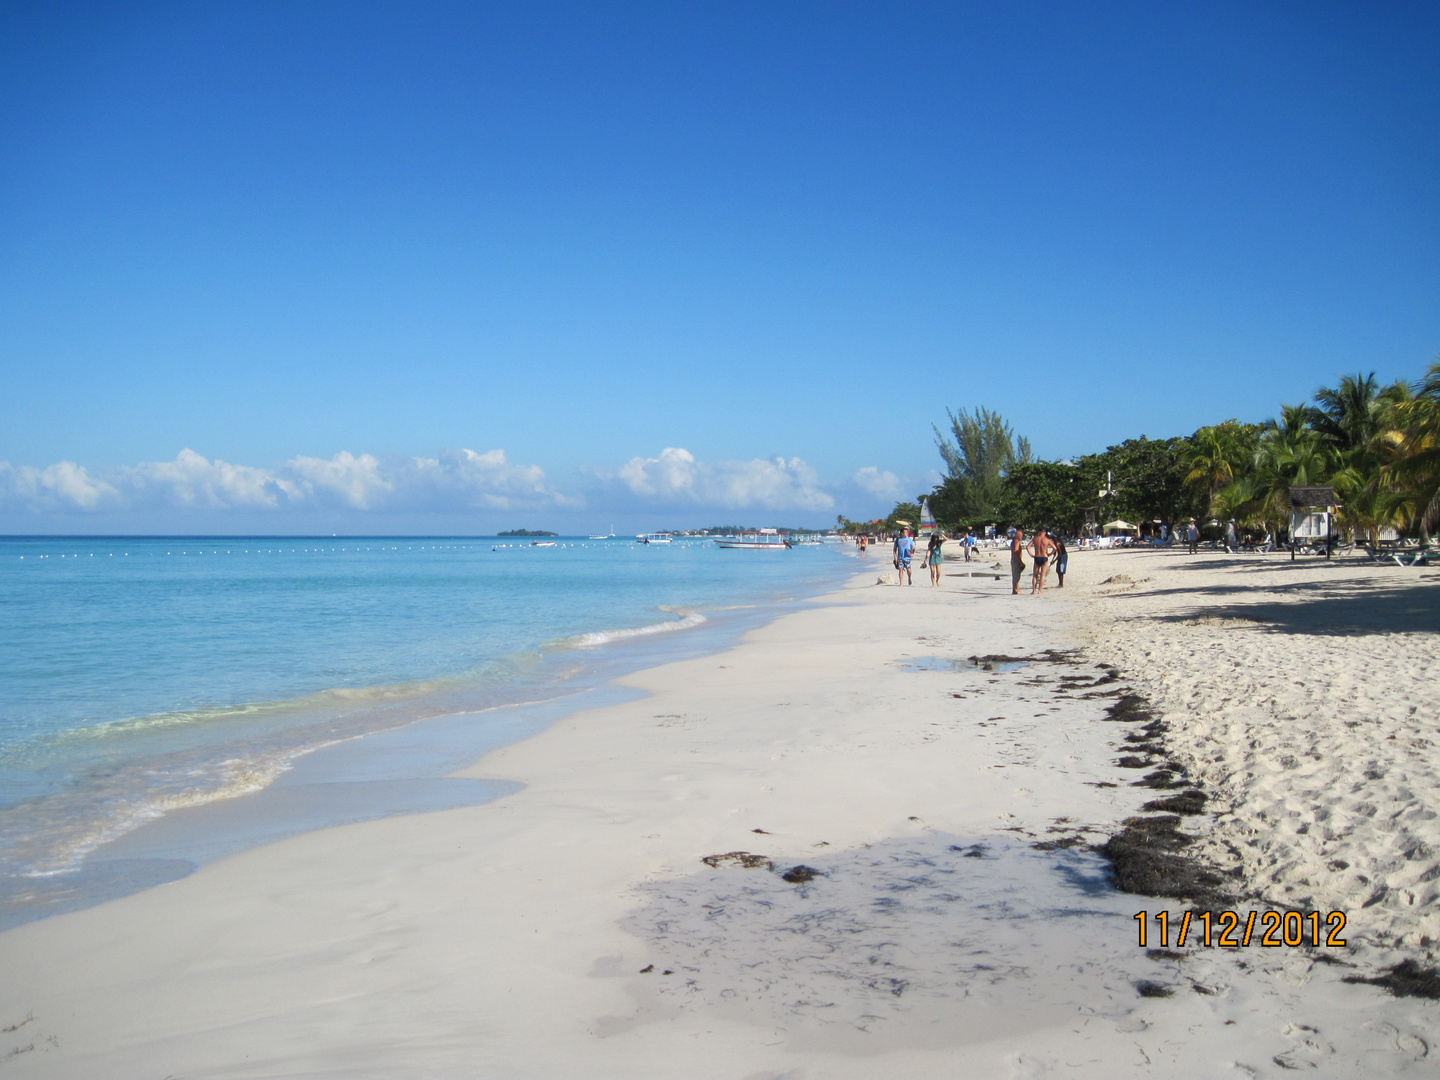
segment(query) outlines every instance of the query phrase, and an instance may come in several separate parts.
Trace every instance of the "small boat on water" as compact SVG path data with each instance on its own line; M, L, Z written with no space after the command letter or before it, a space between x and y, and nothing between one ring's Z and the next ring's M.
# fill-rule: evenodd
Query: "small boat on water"
M548 541L544 542L540 541L532 541L530 546L535 547L558 547L557 543L553 541Z
M648 545L657 544L672 544L672 536L665 534L651 533L649 534L641 534L636 536L637 542Z
M781 535L774 529L762 529L758 531L742 533L737 536L715 537L715 543L722 548L758 550L787 550L791 545L790 541Z
M591 540L597 540L612 539L617 535L614 532L613 525L609 534L592 535L587 538Z

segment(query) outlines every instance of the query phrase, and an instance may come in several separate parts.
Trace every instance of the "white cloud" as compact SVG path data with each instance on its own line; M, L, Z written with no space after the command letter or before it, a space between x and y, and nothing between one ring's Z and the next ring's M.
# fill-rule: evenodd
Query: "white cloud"
M69 461L63 461L42 469L28 466L13 466L8 462L0 461L0 506L13 504L37 511L74 508L90 510L118 498L118 492L109 484L91 477L85 468Z
M230 464L218 459L212 461L186 447L172 462L146 463L117 470L115 476L116 486L128 495L130 504L157 504L186 508L223 509L274 509L303 496L293 481L277 477L266 469Z
M900 480L894 473L880 470L872 465L860 469L853 475L852 482L863 491L870 495L880 498L898 500L903 490Z
M732 461L701 462L683 448L664 448L658 457L635 457L615 471L597 471L600 480L623 483L633 495L658 503L682 503L731 509L760 508L775 510L832 510L835 498L822 488L816 470L799 457Z
M582 499L561 494L547 488L544 471L539 465L511 465L503 450L492 450L482 454L468 449L443 452L438 458L409 458L395 464L392 481L397 487L397 501L409 509L432 509L442 507L457 507L505 510L548 507L577 507L584 504Z
M444 514L582 509L587 498L554 490L540 465L511 462L501 448L483 452L460 448L429 456L383 456L343 451L326 458L299 455L272 467L257 467L208 458L187 447L172 460L93 470L68 461L41 468L0 463L0 511L15 513L162 511L273 513L308 511ZM815 468L799 457L740 460L699 460L686 448L667 447L654 456L637 456L617 468L592 470L591 507L703 508L784 512L869 513L871 506L901 499L913 481L871 465L834 484L823 483Z
M95 478L74 462L62 462L43 469L0 462L0 509L37 511L82 511L164 507L179 509L269 511L315 506L367 510L399 510L443 513L477 509L503 510L581 506L584 500L551 491L540 466L511 464L502 449L481 453L466 449L447 451L434 458L398 457L384 460L343 451L328 459L299 456L272 470L208 459L187 447L172 461L123 466Z
M337 498L343 505L358 509L367 509L384 499L394 488L394 484L381 475L380 461L372 455L364 454L357 457L345 450L328 459L299 456L286 463L288 469L307 495Z

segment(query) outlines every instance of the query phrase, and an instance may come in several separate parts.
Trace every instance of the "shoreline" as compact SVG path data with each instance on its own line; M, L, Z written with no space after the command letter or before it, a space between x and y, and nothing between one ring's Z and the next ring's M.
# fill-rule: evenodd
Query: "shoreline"
M508 742L527 738L565 714L625 696L614 688L618 677L653 665L721 650L755 625L779 617L805 598L781 594L763 602L717 608L703 615L658 608L671 617L662 622L585 632L546 643L530 679L487 692L502 699L475 707L457 707L465 695L450 689L400 701L400 715L387 717L389 687L323 692L313 699L378 697L375 715L348 730L332 730L339 722L296 727L296 736L316 727L309 746L261 754L250 763L229 755L222 765L239 780L213 790L164 795L136 804L125 823L100 822L105 837L67 856L77 867L4 879L0 932L59 914L84 909L185 877L207 863L254 847L336 825L484 803L512 791L514 785L457 781L447 776ZM305 701L256 706L273 710ZM139 761L132 767L143 772L150 763ZM804 586L826 585L806 577Z
M1125 785L1115 763L1124 732L1079 685L1105 675L1089 658L1066 657L1075 605L1009 597L1008 579L947 577L944 589L873 587L889 563L875 554L844 587L750 632L724 652L641 670L617 681L648 696L566 716L529 739L495 751L454 778L522 783L523 790L485 805L342 826L228 857L172 885L0 934L0 962L26 976L0 989L0 1027L23 1022L0 1048L16 1076L131 1076L146 1069L192 1076L663 1077L679 1066L699 1077L1039 1076L1049 1069L1085 1076L1274 1072L1273 1060L1317 1062L1322 1075L1401 1074L1415 1062L1414 1039L1434 1040L1434 1006L1342 984L1326 964L1300 954L1153 956L1135 945L1132 911L1157 904L1109 889L1102 860L1088 850L1155 793ZM1129 564L1089 555L1072 559L1073 597L1094 589L1086 574ZM963 658L991 653L1033 658L1015 671L987 671Z

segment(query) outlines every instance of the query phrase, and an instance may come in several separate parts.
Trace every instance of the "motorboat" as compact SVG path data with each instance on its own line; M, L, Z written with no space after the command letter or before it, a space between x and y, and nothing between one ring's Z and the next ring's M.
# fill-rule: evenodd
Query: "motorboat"
M754 532L746 532L735 536L715 537L715 543L722 548L758 550L787 550L792 544L787 538L781 536L776 529L762 529Z
M672 544L672 538L669 534L650 533L648 534L641 534L636 536L637 542L648 545L659 544Z

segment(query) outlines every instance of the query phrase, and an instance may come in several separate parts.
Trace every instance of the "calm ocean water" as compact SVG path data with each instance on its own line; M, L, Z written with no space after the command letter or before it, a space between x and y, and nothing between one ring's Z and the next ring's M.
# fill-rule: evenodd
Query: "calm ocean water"
M854 566L847 546L802 547L782 553L726 551L699 540L647 547L630 540L559 540L559 547L531 547L528 541L430 538L87 538L0 538L0 884L73 875L96 848L170 812L262 789L317 747L417 720L569 694L612 675L636 642L676 644L732 616L833 586Z

